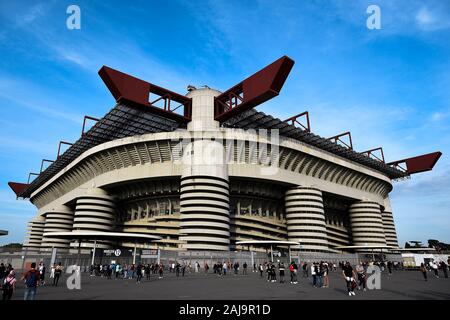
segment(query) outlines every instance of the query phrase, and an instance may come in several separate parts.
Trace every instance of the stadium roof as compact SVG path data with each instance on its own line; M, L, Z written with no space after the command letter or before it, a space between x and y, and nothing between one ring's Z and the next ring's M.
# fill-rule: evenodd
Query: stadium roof
M168 132L184 127L192 118L192 100L187 97L105 66L98 73L118 104L85 133L60 156L54 161L44 159L41 165L41 172L37 174L37 178L31 182L23 183L11 182L7 183L19 198L29 198L31 194L88 149L106 142L122 138L149 133ZM370 157L370 152L381 148L374 149L361 153L345 147L332 140L343 135L327 139L311 133L309 127L309 117L307 130L295 126L294 121L290 125L287 119L285 122L252 108L278 95L294 64L294 60L284 56L224 92L215 98L214 105L215 119L225 127L248 129L278 129L281 136L289 137L355 162L383 173L391 179L403 178L415 173L431 170L441 155L440 151L420 156L387 163L383 159L379 161ZM44 161L52 164L42 171ZM182 106L183 114L174 112ZM164 103L164 107L158 107L157 103Z
M132 102L123 102L118 104L111 110L90 129L84 134L59 157L34 180L19 193L17 197L28 198L36 190L47 181L68 165L85 151L102 143L126 137L151 133L173 131L180 127L180 123L156 114L148 108L133 104Z
M361 164L381 172L385 174L392 179L408 176L408 173L395 168L353 150L344 147L333 142L328 139L324 138L273 117L262 112L259 112L254 109L250 109L226 121L223 125L230 127L246 129L279 129L280 136L290 137L321 149L332 153Z

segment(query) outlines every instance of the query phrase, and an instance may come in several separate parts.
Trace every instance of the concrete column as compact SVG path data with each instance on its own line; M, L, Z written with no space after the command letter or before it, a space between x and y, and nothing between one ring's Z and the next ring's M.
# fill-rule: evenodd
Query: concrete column
M384 210L382 214L383 227L387 245L391 247L398 248L398 243L394 220L389 198L386 198L385 201L384 206Z
M287 223L288 237L289 241L300 242L302 250L307 251L325 252L329 251L326 229L326 224L323 204L322 193L319 189L311 187L305 187L299 186L291 189L286 192L285 197L286 219Z
M73 227L73 232L80 231L107 232L114 231L115 227L116 216L114 198L108 194L105 190L98 188L90 188L85 194L78 197L76 203ZM97 248L102 248L104 249L109 248L110 243L106 241L97 241ZM85 246L92 247L92 242L87 242L82 245Z
M214 118L214 97L220 93L210 89L197 89L187 95L192 98L193 121L188 124L188 128L196 139L183 150L183 169L180 190L180 233L184 236L180 236L180 240L185 241L185 248L195 250L221 250L228 251L230 243L229 189L229 183L227 167L225 160L225 149L222 141L207 139L208 133L212 131L218 136L219 124Z
M33 220L29 222L28 226L27 237L25 241L24 242L24 247L33 248L41 248L42 246L42 240L44 231L45 223L45 217L41 216L36 216Z
M47 238L45 234L51 232L68 232L72 231L73 226L74 214L72 210L68 207L64 205L54 208L45 214L45 222L44 231L44 235L42 243L42 247L49 248L55 247L53 248L69 249L70 245L70 240L66 239L52 238Z
M367 200L363 200L355 203L350 206L349 211L353 242L353 245L360 246L371 245L375 246L382 245L386 245L380 205L378 203Z

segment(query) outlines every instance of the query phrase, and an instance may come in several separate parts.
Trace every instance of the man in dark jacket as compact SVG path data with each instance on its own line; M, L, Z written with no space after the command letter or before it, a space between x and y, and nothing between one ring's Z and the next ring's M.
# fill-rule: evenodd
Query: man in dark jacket
M28 272L23 275L22 280L24 280L26 286L24 296L24 300L34 300L36 295L37 287L39 280L39 273L36 269L36 263L31 263L31 268Z

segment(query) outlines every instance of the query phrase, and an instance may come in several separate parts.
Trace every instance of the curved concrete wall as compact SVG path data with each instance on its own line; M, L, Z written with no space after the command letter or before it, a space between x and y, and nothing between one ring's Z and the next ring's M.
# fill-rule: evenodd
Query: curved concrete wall
M45 222L44 233L53 232L68 232L72 231L73 226L74 214L70 208L66 206L60 206L53 210L46 213L45 216ZM53 247L57 248L68 249L70 246L70 240L65 239L53 238L48 238L44 237L42 241L42 247L49 248Z
M115 206L113 197L109 196L105 191L99 188L95 188L90 190L84 195L77 198L73 226L73 230L92 231L102 231L104 232L113 231L115 226Z
M229 251L230 237L229 187L227 168L224 162L224 151L223 144L216 141L201 140L190 143L183 154L183 172L180 189L180 240L185 241L184 249L223 250Z
M381 246L386 245L386 239L385 237L380 205L378 203L370 201L361 201L351 205L349 211L352 234L353 241L353 245L358 246L372 245L376 246L380 245Z
M28 224L28 233L26 241L24 243L24 247L39 248L41 248L42 241L44 230L45 223L45 219L41 216L39 216L34 219Z
M302 251L308 251L325 252L329 251L326 228L326 224L323 204L322 193L319 189L308 187L299 187L301 186L290 189L286 193L285 200L287 229L289 241L295 241L300 242Z
M398 248L398 243L396 231L392 212L387 211L383 211L382 214L383 227L387 245L393 247Z

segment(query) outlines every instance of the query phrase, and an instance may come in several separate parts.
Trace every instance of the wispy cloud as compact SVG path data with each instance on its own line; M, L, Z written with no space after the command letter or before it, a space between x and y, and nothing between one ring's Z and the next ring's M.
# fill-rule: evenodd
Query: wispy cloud
M13 80L4 78L0 76L0 97L6 100L10 103L12 102L17 105L27 109L32 110L41 114L52 117L70 121L78 124L82 123L82 116L81 114L65 111L63 107L58 103L54 103L54 106L50 107L46 106L52 99L51 98L41 99L33 99L33 96L39 96L40 94L41 88L37 87L33 84L28 83L28 80L18 79ZM0 104L0 106L7 103L3 100Z

